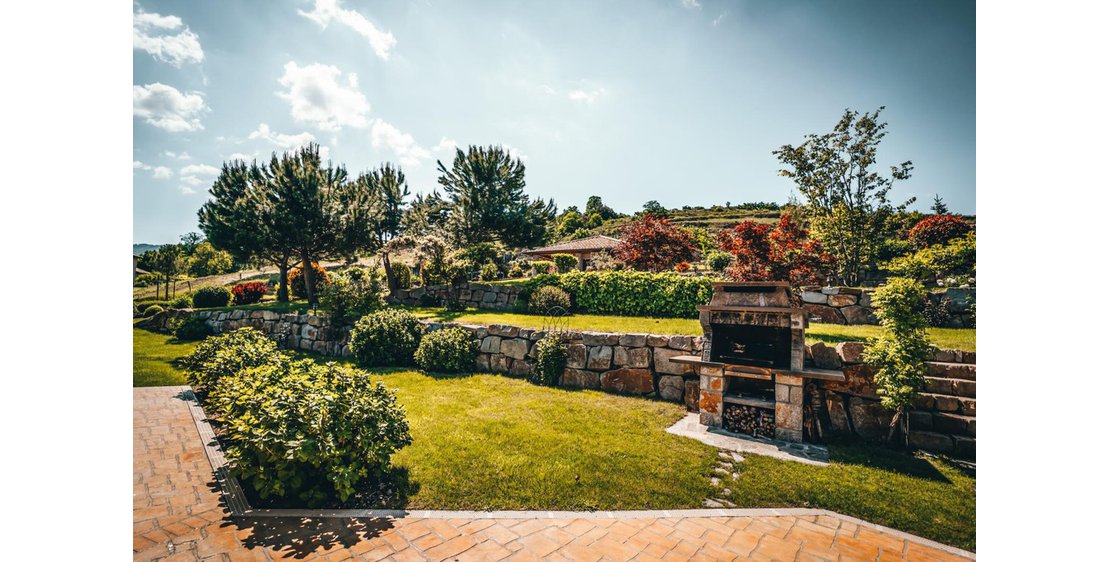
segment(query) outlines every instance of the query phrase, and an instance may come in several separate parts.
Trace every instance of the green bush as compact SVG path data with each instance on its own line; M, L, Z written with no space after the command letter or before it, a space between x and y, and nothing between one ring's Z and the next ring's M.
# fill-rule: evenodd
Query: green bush
M528 308L530 313L537 314L544 314L554 307L560 307L569 312L571 308L571 298L569 294L560 288L553 286L542 286L532 292L528 300Z
M933 245L906 256L896 258L880 265L880 268L894 275L924 281L934 278L938 279L953 276L974 275L976 270L976 233L972 232L966 236L942 245Z
M413 281L413 275L412 268L407 264L397 261L399 262L391 262L390 269L400 289L405 290L411 289Z
M544 260L537 260L531 262L530 266L533 273L538 275L541 274L552 274L555 267L555 262Z
M576 256L569 254L556 254L552 256L556 268L559 273L566 273L575 269L578 263L578 259Z
M513 278L519 278L524 276L524 270L519 263L514 263L512 267L508 270L508 277Z
M925 305L923 313L925 317L927 324L932 327L947 327L951 321L951 299L946 297L936 299L930 298L926 299Z
M683 276L672 272L654 273L624 270L626 271L575 271L559 275L539 275L529 279L525 286L525 294L531 293L543 286L554 286L564 289L572 296L576 312L592 314L632 316L697 318L698 314L696 306L708 304L712 293L712 278Z
M536 360L532 377L532 381L538 384L549 386L557 385L563 372L567 365L568 353L566 342L562 338L549 335L538 341L535 345Z
M164 311L164 308L161 306L156 304L148 306L143 310L142 315L148 318L153 316Z
M449 373L467 371L474 367L479 348L479 343L472 333L462 327L451 327L430 332L423 337L415 354L416 363L424 370Z
M145 287L154 285L160 282L161 278L160 274L150 273L144 273L136 276L133 282L133 286L138 287Z
M276 343L261 332L252 328L242 328L206 339L198 344L192 353L182 358L181 362L188 383L200 392L211 391L221 379L237 375L247 369L263 366L280 364L286 361L285 356L278 351Z
M341 323L356 319L381 309L386 305L384 297L386 290L382 276L378 269L352 267L333 275L329 284L325 286L319 297L320 306L334 322Z
M290 269L288 275L288 284L290 292L293 298L298 299L303 299L307 298L305 284L303 277L302 266L299 264ZM316 262L312 262L311 265L315 274L314 283L314 294L318 296L328 284L330 280L329 272Z
M174 332L175 336L178 340L191 341L195 341L202 340L213 334L212 328L203 320L195 316L190 316L179 325Z
M359 319L351 330L349 338L349 347L359 363L365 366L397 366L411 364L426 327L411 313L395 309L387 309L370 314Z
M272 496L297 498L311 508L332 497L345 502L367 478L381 476L389 466L391 455L412 441L404 410L397 402L396 395L364 372L332 362L319 366L309 359L249 369L236 376L224 378L212 393L210 401L220 415L233 475L246 485L252 486L264 499Z
M499 278L500 272L497 266L493 262L488 262L480 268L479 279L482 281L493 281Z
M733 261L733 255L729 253L718 250L712 250L705 255L705 261L709 268L716 272L724 272Z
M192 307L192 296L187 294L183 294L177 297L170 301L169 308L179 309L183 309Z
M192 296L192 304L194 308L224 307L230 303L232 296L231 291L225 287L219 286L209 286L198 289Z

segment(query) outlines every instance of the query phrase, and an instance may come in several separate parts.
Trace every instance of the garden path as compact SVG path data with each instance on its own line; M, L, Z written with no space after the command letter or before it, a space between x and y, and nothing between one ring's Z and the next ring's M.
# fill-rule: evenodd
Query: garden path
M465 514L460 512L423 513L423 517L355 519L317 518L230 518L199 434L180 387L133 388L133 555L136 560L208 560L219 561L299 559L352 560L746 560L973 560L972 554L824 510L701 510L694 512L611 512L563 516L544 513Z

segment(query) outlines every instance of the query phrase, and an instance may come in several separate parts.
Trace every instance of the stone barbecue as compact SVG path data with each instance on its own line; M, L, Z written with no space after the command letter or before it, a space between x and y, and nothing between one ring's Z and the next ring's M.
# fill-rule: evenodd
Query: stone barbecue
M710 304L697 307L705 338L701 355L676 357L672 361L696 365L700 380L700 419L702 424L735 432L794 442L803 440L805 378L844 380L841 372L805 368L805 330L807 323L805 310L792 306L789 284L784 282L720 282L714 284Z

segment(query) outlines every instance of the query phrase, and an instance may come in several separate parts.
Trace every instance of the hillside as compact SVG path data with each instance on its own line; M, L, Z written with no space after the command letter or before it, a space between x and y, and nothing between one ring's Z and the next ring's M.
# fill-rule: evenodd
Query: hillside
M743 209L736 207L713 206L709 208L693 207L682 209L667 209L668 218L671 223L678 226L707 228L711 234L733 226L742 221L753 220L757 222L773 224L780 219L781 210L757 209ZM623 217L606 221L602 225L590 230L591 235L600 235L617 236L632 217Z
M162 245L153 244L137 243L133 245L133 255L141 255L149 251L157 250Z

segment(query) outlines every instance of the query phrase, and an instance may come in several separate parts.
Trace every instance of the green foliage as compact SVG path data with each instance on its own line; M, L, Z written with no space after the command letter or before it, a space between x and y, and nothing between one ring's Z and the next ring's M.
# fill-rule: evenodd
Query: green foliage
M555 264L553 261L543 260L536 260L531 262L530 266L533 273L536 274L547 274L552 273L555 269Z
M349 347L360 364L369 367L407 365L411 363L425 330L424 325L420 323L417 317L406 311L394 309L386 309L365 316L357 320L349 335Z
M430 332L423 337L414 356L416 362L423 370L448 373L468 371L474 367L479 347L479 343L472 333L461 327L454 326Z
M951 299L947 297L940 298L927 298L923 313L929 327L947 327L951 320Z
M644 204L642 213L647 216L657 219L664 219L668 217L668 212L666 208L661 205L657 200L650 200Z
M294 298L303 299L307 298L306 286L302 273L302 264L299 264L290 269L288 276L288 281L291 292ZM326 287L330 281L329 273L321 266L313 261L311 265L315 273L313 283L315 295L321 293Z
M951 276L974 275L976 270L976 235L973 230L964 237L952 241L944 245L935 245L920 250L910 255L896 258L881 265L882 269L894 275L925 281L932 279L939 279Z
M925 331L926 323L922 310L927 294L922 284L914 280L896 277L888 280L886 284L875 291L871 299L882 328L881 334L865 351L865 360L876 368L875 382L882 406L902 413L911 405L918 389L924 384L925 362L932 351Z
M190 316L177 327L174 333L175 337L179 340L186 341L197 341L202 340L213 334L212 328L201 318L194 316Z
M138 287L145 287L157 284L161 277L155 273L144 273L136 276L133 283L133 286Z
M513 278L519 278L524 276L525 272L520 263L514 263L510 268L508 272L508 277Z
M554 307L560 307L567 311L571 310L571 296L564 290L555 286L542 286L532 291L528 301L528 311L534 314L544 314Z
M705 260L707 265L715 272L724 272L733 261L733 257L730 253L718 250L711 250L705 254Z
M231 291L225 287L219 286L207 286L199 289L192 295L192 304L194 308L224 307L230 303L232 296Z
M721 250L716 237L710 234L708 229L703 227L687 227L683 226L682 229L688 233L701 254L703 256L711 252Z
M332 362L320 366L309 359L245 370L220 382L212 393L210 401L220 415L233 475L254 488L264 499L272 496L297 498L309 506L316 506L332 497L345 502L366 479L381 475L389 465L391 455L412 442L404 410L397 402L396 395L379 382L375 383L367 373Z
M187 294L182 294L170 301L169 308L180 309L190 308L192 305L192 297Z
M218 250L210 243L206 241L197 245L188 259L188 273L195 277L199 277L223 274L234 270L232 257L229 252Z
M286 361L285 356L278 351L277 344L261 332L252 328L241 328L216 336L210 337L199 343L193 351L182 359L181 363L186 375L186 382L202 393L212 390L223 378L234 376L247 369L263 366L280 364Z
M555 266L559 273L566 273L576 268L578 263L578 258L571 254L554 254L552 257Z
M538 341L535 345L535 351L536 357L532 379L535 383L547 386L553 386L557 385L568 361L568 352L566 342L561 338L549 335Z
M440 237L430 235L422 238L417 242L416 250L421 280L424 286L446 284L453 282L465 273L455 263L451 257L449 245Z
M572 296L577 311L590 314L632 316L697 318L698 314L696 306L708 304L712 291L712 278L683 276L672 272L654 273L631 271L573 271L563 275L538 275L528 280L526 287L531 290L548 285L560 287Z
M500 272L497 266L493 262L488 262L481 266L479 277L481 281L493 281L499 278Z
M142 312L143 317L147 317L148 318L153 316L164 311L164 307L154 304L156 305L151 305L145 308Z
M334 322L342 323L356 319L381 309L385 306L384 296L386 292L382 275L377 268L352 267L332 275L329 283L320 294L320 306Z
M407 290L412 287L413 279L412 267L400 261L390 263L390 269L400 289Z

